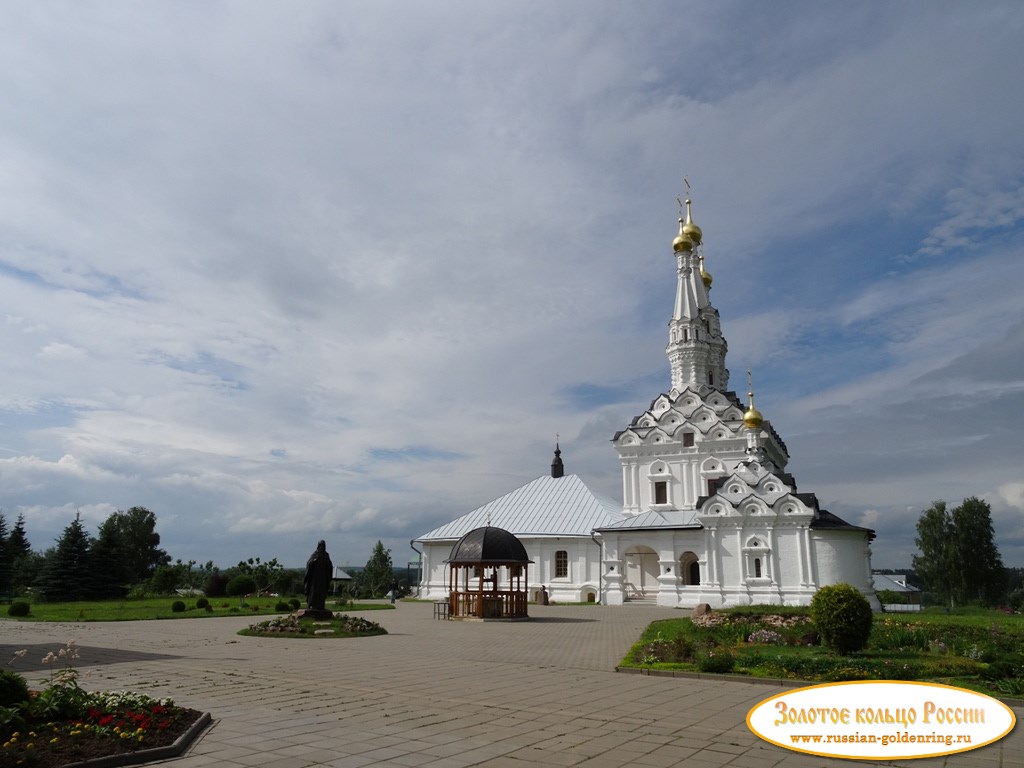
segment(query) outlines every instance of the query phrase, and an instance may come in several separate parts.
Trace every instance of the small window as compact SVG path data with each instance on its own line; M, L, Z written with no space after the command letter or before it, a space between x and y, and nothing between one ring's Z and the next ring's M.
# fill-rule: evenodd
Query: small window
M667 481L659 481L654 483L654 497L655 495L654 504L668 504L667 494Z
M762 573L761 558L754 558L754 574L755 578L762 578Z
M684 432L682 436L683 438L683 447L690 447L694 446L694 433L690 432Z
M568 554L566 550L558 550L555 554L555 578L564 578L568 577Z
M708 373L708 385L710 386L714 386L715 382L714 381L714 373L710 371Z

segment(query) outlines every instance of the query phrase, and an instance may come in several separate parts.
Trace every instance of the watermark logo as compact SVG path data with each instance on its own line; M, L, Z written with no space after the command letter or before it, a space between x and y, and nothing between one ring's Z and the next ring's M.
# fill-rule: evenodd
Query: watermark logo
M791 690L768 698L751 709L747 716L747 726L760 738L787 749L823 756L858 759L890 760L932 757L967 751L998 741L1010 732L1015 724L1015 715L1009 707L992 697L964 689L940 684L897 681L858 681L824 684Z

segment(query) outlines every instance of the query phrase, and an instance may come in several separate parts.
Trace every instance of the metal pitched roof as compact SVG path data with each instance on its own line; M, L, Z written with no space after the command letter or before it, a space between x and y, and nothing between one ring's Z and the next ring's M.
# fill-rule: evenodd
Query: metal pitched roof
M659 511L652 510L622 519L610 525L601 526L600 530L646 529L657 528L698 528L702 527L697 518L696 510L689 510L685 511L675 510Z
M893 576L886 574L872 574L873 588L877 591L888 590L905 593L920 592L921 590L911 585L896 580ZM901 576L904 580L907 577Z
M420 542L458 539L473 529L489 525L502 528L518 536L589 536L595 528L606 527L623 519L622 504L608 497L591 491L578 475L571 475L555 478L545 475L415 539Z

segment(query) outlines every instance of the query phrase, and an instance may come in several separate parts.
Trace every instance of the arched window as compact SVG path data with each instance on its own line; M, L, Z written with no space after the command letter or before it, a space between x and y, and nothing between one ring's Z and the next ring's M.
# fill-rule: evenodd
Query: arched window
M654 504L668 504L668 485L666 481L658 481L654 483Z
M743 548L744 552L746 578L753 580L772 580L770 555L771 549L767 542L759 537L751 537Z
M558 550L555 554L555 571L554 576L557 578L568 578L568 554L566 550Z

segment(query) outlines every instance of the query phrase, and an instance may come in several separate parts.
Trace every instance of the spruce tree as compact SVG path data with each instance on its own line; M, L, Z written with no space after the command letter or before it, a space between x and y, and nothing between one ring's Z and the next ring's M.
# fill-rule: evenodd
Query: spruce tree
M115 518L112 514L99 528L99 535L92 542L90 550L90 562L93 574L94 597L99 599L121 597L127 592L128 581L125 560L124 542Z
M2 510L0 510L0 594L6 595L10 595L11 591L11 575L12 569L11 554L8 542L9 536L7 521L3 514Z
M382 542L378 541L375 546L373 552L364 569L361 578L361 585L363 594L368 597L382 597L392 586L394 579L392 560L390 551L383 546Z
M24 513L20 513L8 539L8 543L12 557L12 561L16 561L21 557L31 555L32 550L25 531Z
M10 560L11 576L11 588L14 593L19 593L26 588L31 587L39 574L42 557L33 552L25 531L25 523L24 514L20 513L7 539L7 549Z
M41 594L46 601L71 601L89 598L95 594L95 585L89 559L91 540L82 523L78 513L75 519L67 526L59 539L51 557L47 557L42 573L38 581Z

